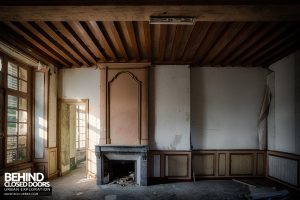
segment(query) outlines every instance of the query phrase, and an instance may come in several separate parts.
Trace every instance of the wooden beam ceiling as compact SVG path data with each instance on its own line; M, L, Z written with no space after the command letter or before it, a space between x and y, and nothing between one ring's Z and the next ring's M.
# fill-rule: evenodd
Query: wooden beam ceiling
M43 22L45 21L31 22L23 21L19 22L11 21L0 22L1 33L0 38L4 38L14 46L19 47L24 43L24 46L28 46L38 52L38 55L48 55L43 58L62 67L70 67L93 66L99 63L146 62L157 64L187 64L195 66L265 66L273 60L281 57L287 53L300 47L300 22L196 22L195 25L151 25L147 22L133 21L81 21ZM17 45L14 41L24 41Z
M300 47L300 11L300 3L295 0L188 0L147 0L143 1L127 0L104 0L100 1L92 0L81 1L77 0L44 0L40 1L34 0L0 0L0 39L43 61L63 67L70 67L93 66L99 63L146 62L157 64L187 64L197 66L266 66ZM149 16L188 16L195 17L195 25L149 25Z

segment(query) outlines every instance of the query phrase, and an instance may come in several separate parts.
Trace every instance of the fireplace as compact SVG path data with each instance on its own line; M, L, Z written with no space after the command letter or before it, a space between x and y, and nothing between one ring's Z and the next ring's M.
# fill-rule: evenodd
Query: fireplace
M105 145L96 145L97 167L97 184L100 185L110 182L113 178L117 178L119 176L126 176L130 171L134 171L134 179L136 184L146 186L147 184L147 160L148 146L143 145L131 146L106 145ZM118 168L122 167L122 170L118 169Z
M105 64L100 72L101 79L100 88L100 141L100 145L96 145L95 150L97 158L97 184L107 184L116 174L115 165L122 164L127 167L133 169L132 163L134 163L134 174L130 173L134 178L136 184L141 185L147 185L147 164L148 142L148 69L146 64L139 64L132 66L132 64L126 65L127 64L117 65ZM129 172L126 170L125 174ZM120 166L116 166L118 169Z
M119 180L125 177L129 177L132 179L129 179L135 183L136 183L136 178L135 180L136 174L136 161L129 160L106 160L108 161L107 164L104 164L104 177L107 177L107 181L111 182L114 181Z

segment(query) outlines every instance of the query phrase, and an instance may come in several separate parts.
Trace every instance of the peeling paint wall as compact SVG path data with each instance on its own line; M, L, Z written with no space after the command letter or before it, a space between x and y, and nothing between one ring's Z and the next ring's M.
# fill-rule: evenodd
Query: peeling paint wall
M61 121L60 125L61 125L60 129L61 133L60 137L61 139L61 163L62 173L63 173L69 170L74 166L71 166L77 163L75 163L76 151L76 105L62 103L61 106ZM71 162L73 159L73 163Z
M61 151L61 155L60 153L61 159L61 168L62 172L60 173L63 173L69 170L70 168L70 107L66 104L62 104L61 107L61 111L60 116L61 114L60 131L60 135Z
M75 158L76 156L76 105L68 105L69 107L69 126L70 142L69 140L70 146L70 158Z
M190 71L188 66L156 66L150 69L149 92L149 129L150 145L151 149L166 150L190 150Z
M258 128L258 118L264 94L266 82L266 76L267 70L260 68L237 68L227 67L223 68L201 67L191 68L191 141L194 149L258 149L258 138L257 134Z

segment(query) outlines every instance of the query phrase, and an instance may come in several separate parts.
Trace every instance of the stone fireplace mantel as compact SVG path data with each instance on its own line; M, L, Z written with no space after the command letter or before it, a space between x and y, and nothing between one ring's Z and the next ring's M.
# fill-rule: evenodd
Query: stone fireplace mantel
M148 151L148 146L146 145L117 145L109 144L106 144L102 145L96 145L96 153L97 157L102 155L100 154L102 153L122 153L147 153Z
M111 145L107 144L105 145L96 145L95 147L95 151L97 158L97 184L100 185L104 184L104 160L105 158L109 160L131 160L136 162L136 183L139 185L147 185L147 156L149 148L147 145L133 145L129 146L125 145Z

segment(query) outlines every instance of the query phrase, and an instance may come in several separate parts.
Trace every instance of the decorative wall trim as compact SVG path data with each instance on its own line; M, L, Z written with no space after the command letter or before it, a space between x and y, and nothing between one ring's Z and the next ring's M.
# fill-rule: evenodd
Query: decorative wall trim
M150 172L149 174L152 178L153 176L153 168L154 170L153 161L153 156L155 156L159 155L160 157L160 167L159 165L160 171L160 177L153 177L156 178L177 179L191 179L191 152L189 151L162 151L156 150L154 151L149 151L149 159L148 163ZM181 159L182 163L175 165L169 165L168 161L173 162L168 160L171 159ZM187 171L182 171L185 170Z
M226 176L226 170L227 172L226 165L226 153L219 153L218 156L217 162L218 160L218 167L217 165L218 171L218 176Z
M195 176L215 176L217 172L216 169L216 155L213 153L200 153L194 152L196 153L192 153L192 170L195 174Z
M57 168L57 148L55 147L51 147L53 148L48 148L48 170L49 168L48 173L48 178L51 179L57 176L58 171Z
M194 171L195 178L221 178L244 177L264 177L266 168L265 165L265 160L266 152L259 150L206 150L184 151L179 151L149 150L149 177L152 178L180 179L190 179L194 177L192 175ZM166 175L166 168L168 167L166 164L166 157L171 155L176 157L184 155L188 158L185 163L174 166L174 167L179 168L183 168L188 165L188 175L183 177L178 176L176 177ZM160 161L159 166L154 166L153 157L158 155L160 156ZM156 169L160 168L160 176L154 176L154 168ZM249 166L243 165L243 160L246 160L246 162L251 162L250 169ZM232 173L232 169L234 169L236 173ZM241 165L238 161L242 161Z
M254 154L252 153L230 153L230 165L229 172L230 176L250 176L255 175L254 166ZM246 168L249 166L251 168ZM248 173L244 171L249 171ZM250 164L249 162L250 160Z
M121 63L117 64L107 63L99 63L98 66L100 69L100 140L99 144L111 144L111 134L109 129L110 121L109 123L110 109L109 107L111 102L109 98L110 94L110 86L113 80L117 79L119 75L124 74L128 74L132 78L136 80L139 85L139 102L139 111L138 113L139 117L138 121L139 125L139 135L133 145L139 144L144 145L148 145L148 69L149 63L140 63L136 64L130 63Z
M265 160L265 151L257 150L196 150L192 152L192 157L199 155L205 155L209 154L214 156L214 163L213 168L214 174L206 174L196 175L197 178L212 178L225 177L223 178L230 177L263 177L266 173L258 174L257 171L261 171L265 172L265 162L259 165L257 163L258 154L263 156L263 160ZM246 165L243 164L243 160L244 161L250 162L250 168L248 168L248 164Z
M137 138L138 144L141 144L141 103L142 97L141 99L142 93L142 83L132 72L128 71L120 71L109 81L108 82L107 88L108 92L107 99L107 128L106 137L109 145L111 142L111 134L110 130L111 130L110 126L111 124L110 119L111 109L110 111L111 105L111 92L112 88L111 87L116 79L120 76L124 74L124 75L128 75L138 86L138 92L137 90L138 100L138 134Z

